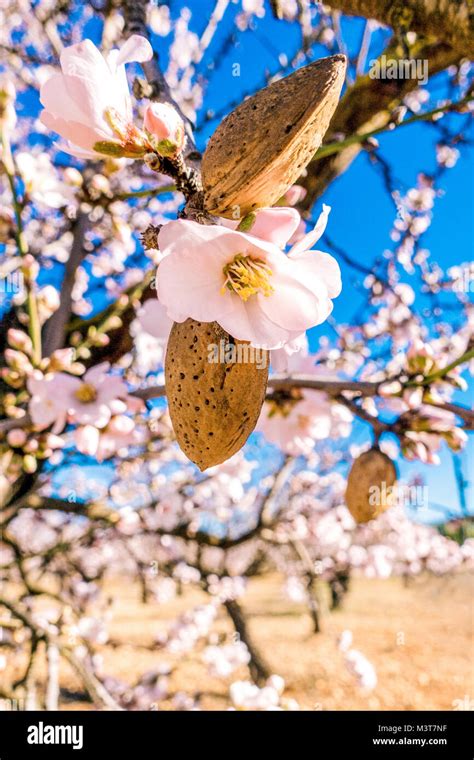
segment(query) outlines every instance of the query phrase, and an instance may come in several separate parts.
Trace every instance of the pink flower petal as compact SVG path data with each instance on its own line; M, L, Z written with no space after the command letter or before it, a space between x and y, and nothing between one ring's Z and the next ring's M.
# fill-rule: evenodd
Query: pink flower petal
M262 312L273 322L289 331L301 332L321 322L321 300L327 300L327 293L324 286L319 294L315 289L316 283L312 283L307 287L292 277L275 273L271 280L275 291L268 297L259 293L256 297Z
M64 74L71 76L86 78L90 78L93 71L98 79L106 77L110 73L106 61L94 43L90 39L86 39L78 43L64 48L61 53L60 58L61 68Z
M144 62L150 60L153 56L153 51L152 47L147 39L140 35L134 34L121 46L117 60L117 65L125 64L131 62Z
M329 254L319 251L305 251L299 254L291 256L291 260L297 264L295 271L295 275L304 283L312 283L319 280L325 284L329 298L336 298L340 293L342 288L342 284L340 268L336 260Z
M40 116L40 121L49 129L59 134L64 138L77 145L83 150L89 151L98 140L110 139L110 136L104 133L100 133L96 131L91 127L81 123L66 120L62 117L54 115L47 111L43 111Z
M250 230L248 234L262 239L275 244L279 247L284 247L296 230L300 222L300 216L297 210L293 208L279 207L267 208L258 210L255 222Z
M318 241L323 234L326 228L329 214L331 210L330 206L323 204L323 210L319 217L313 230L306 235L297 243L293 246L289 254L291 257L304 251L310 250L314 244Z
M165 307L156 299L148 299L140 309L137 314L138 320L143 330L157 339L164 342L168 340L169 334L172 326L172 322L167 315Z
M88 112L81 108L79 103L70 94L66 86L65 78L63 74L54 74L41 86L40 101L45 109L53 114L58 113L68 113L68 120L81 122L86 121L89 115Z

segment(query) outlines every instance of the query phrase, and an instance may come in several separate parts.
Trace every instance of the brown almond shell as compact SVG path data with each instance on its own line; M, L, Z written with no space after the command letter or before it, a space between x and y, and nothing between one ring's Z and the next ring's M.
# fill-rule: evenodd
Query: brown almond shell
M216 323L203 323L188 318L184 323L174 323L170 334L165 361L165 380L170 415L177 441L183 451L202 471L227 460L241 448L255 427L265 398L268 376L269 355L266 351L258 355L259 361L229 362L221 361L208 361L213 355L209 347L230 344L249 346L232 338Z
M351 514L357 523L364 523L377 517L388 509L393 503L393 491L391 495L391 488L397 480L397 472L394 462L376 446L361 454L353 463L348 478L346 492L346 504Z
M204 191L204 206L209 213L234 219L242 218L255 209L274 205L297 180L318 149L337 105L346 69L346 58L341 54L318 60L271 84L243 102L224 119L210 139L202 160L202 176Z

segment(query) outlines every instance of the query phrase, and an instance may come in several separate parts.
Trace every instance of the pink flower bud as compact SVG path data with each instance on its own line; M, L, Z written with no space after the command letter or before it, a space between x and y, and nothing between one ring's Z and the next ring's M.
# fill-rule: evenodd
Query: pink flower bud
M177 112L171 105L164 103L150 103L145 110L144 123L144 127L150 135L153 140L153 146L161 155L168 156L176 155L182 148L184 144L185 133L183 121Z
M27 254L22 258L22 263L21 270L25 278L30 282L34 281L37 277L39 272L39 265L35 258L31 254Z
M15 447L19 447L23 446L27 439L27 435L23 429L19 428L14 428L8 432L7 437L7 441L10 446Z
M59 371L70 370L71 365L74 357L74 352L72 348L64 348L62 349L58 349L54 351L50 358L49 371Z
M117 415L112 418L108 426L108 432L115 434L128 434L134 429L135 425L134 421L131 418L124 415Z
M307 193L307 191L303 186L295 184L288 189L284 196L284 202L289 206L294 206L304 199Z
M66 167L63 174L64 179L67 184L77 187L81 186L83 182L83 178L81 174L78 170L73 167Z
M8 348L7 348L4 353L5 360L9 367L20 374L30 374L33 370L33 368L27 357L23 352Z
M20 350L29 355L31 355L33 348L31 340L27 334L22 330L11 328L7 332L7 337L9 345L14 349Z

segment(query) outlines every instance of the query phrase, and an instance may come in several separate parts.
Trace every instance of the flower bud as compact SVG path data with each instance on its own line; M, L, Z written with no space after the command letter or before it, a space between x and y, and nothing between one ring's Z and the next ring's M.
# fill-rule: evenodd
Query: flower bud
M74 352L72 348L65 348L61 349L54 351L50 358L49 365L49 371L55 372L56 371L60 371L69 370L73 360L74 356Z
M0 370L0 376L3 381L11 387L17 389L21 388L24 383L24 377L17 372L6 367L2 367Z
M106 195L110 194L110 183L107 177L101 174L95 174L92 179L90 183L89 190L93 191L99 195L101 194Z
M10 446L17 448L23 446L27 439L27 435L25 431L20 428L14 428L8 432L7 437L7 441Z
M30 438L26 443L24 447L25 453L30 454L36 453L38 451L39 447L39 443L37 439L35 438Z
M60 302L59 292L51 285L47 285L40 289L37 295L37 300L40 319L42 324L59 308Z
M26 473L31 474L35 472L37 468L37 460L32 454L28 454L23 457L23 469Z
M45 437L45 443L48 448L53 449L59 449L65 447L65 440L59 436L51 433L47 433Z
M24 331L12 328L9 328L7 335L7 339L9 344L12 348L23 352L29 355L31 355L33 348L32 342L30 338Z
M34 257L30 254L26 254L22 260L21 270L23 275L29 284L36 280L39 272L39 264Z
M416 340L409 349L407 353L407 369L412 374L422 373L425 376L431 373L435 367L435 362L432 347L428 344L426 344L419 340Z
M183 121L175 109L170 105L166 103L150 103L146 109L144 119L144 127L148 132L153 148L161 155L167 157L175 156L180 152L184 145L185 133Z
M4 354L6 362L11 369L21 374L27 374L33 371L33 368L26 355L20 351L9 348L5 350Z
M66 167L63 174L64 179L67 184L77 187L81 186L83 182L83 178L80 172L76 168L72 167Z

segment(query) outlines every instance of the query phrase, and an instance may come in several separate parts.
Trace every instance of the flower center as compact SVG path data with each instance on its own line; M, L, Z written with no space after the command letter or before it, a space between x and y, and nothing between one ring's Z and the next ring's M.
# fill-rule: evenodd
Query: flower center
M247 301L250 297L260 292L265 296L269 296L274 290L269 280L273 273L269 266L263 261L259 259L254 259L248 256L238 253L231 262L224 267L223 271L226 278L222 290L222 294L227 289L237 294L243 301Z
M79 387L74 394L77 399L82 403L90 403L94 402L97 398L97 391L95 387L90 383L84 382Z

